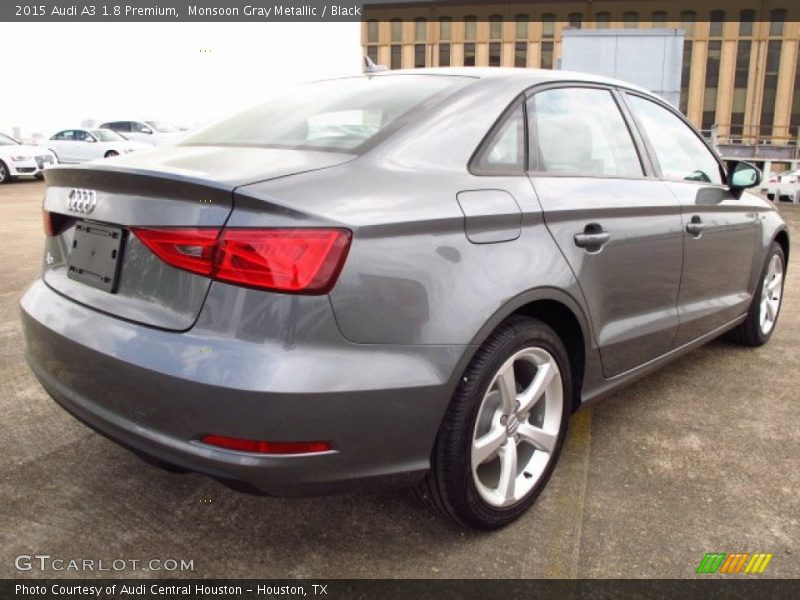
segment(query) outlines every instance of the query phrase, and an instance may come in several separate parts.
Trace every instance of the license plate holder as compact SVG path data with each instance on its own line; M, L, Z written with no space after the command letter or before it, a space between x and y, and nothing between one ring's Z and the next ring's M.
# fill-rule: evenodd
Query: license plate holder
M120 258L123 241L123 230L118 227L97 224L80 220L75 226L74 236L68 259L68 270L67 274L69 278L110 293L115 293L119 277Z

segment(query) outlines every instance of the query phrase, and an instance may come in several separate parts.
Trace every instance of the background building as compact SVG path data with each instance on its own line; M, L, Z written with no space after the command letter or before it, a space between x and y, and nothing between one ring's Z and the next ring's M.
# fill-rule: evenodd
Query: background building
M681 0L563 0L515 2L489 0L453 2L425 1L367 6L362 25L362 48L376 62L394 69L433 66L487 66L559 68L564 28L679 28L685 30L680 100L680 109L709 137L713 134L723 155L789 163L796 162L800 119L800 3L795 0L721 0L715 1Z

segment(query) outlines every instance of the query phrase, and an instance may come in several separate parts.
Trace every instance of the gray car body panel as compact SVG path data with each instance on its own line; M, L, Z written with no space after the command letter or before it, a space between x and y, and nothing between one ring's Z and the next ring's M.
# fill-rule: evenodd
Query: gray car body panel
M649 166L641 179L560 178L531 174L488 176L471 173L467 165L489 130L514 100L554 81L628 88L624 83L597 77L552 71L457 69L413 71L475 78L440 103L422 110L386 139L360 155L264 149L168 146L94 166L50 170L45 208L57 211L70 187L97 187L120 199L115 210L99 206L94 217L122 225L223 225L230 227L344 227L353 232L353 243L337 284L327 296L296 296L247 289L198 277L196 294L180 305L156 295L141 315L131 305L104 308L96 296L56 284L51 271L31 286L21 301L28 359L37 377L62 406L100 431L138 451L212 476L237 480L273 493L313 492L359 481L412 481L426 471L440 422L465 367L493 330L512 313L545 305L561 307L574 317L581 334L583 364L575 364L576 404L599 398L741 322L771 243L786 227L770 203L746 192L737 200L725 188L662 182ZM217 449L197 441L205 433L266 440L332 440L335 451L319 455L267 456ZM613 239L599 254L586 253L570 242L587 224L601 219ZM698 239L687 239L685 224L697 211L718 223ZM704 278L710 291L730 300L721 311L718 298L695 289ZM737 257L716 271L709 270L710 260ZM683 256L690 256L688 276L681 276Z

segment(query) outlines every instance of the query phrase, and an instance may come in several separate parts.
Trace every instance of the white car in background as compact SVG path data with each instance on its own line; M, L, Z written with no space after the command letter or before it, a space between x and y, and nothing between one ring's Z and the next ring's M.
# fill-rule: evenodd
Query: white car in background
M147 145L139 142L128 140L113 131L105 129L87 129L77 128L61 130L41 145L45 145L57 156L59 163L78 163L126 154L132 151L150 147Z
M40 178L45 169L57 163L56 157L50 151L40 147L25 145L10 137L0 133L0 183L7 183L18 177L35 177Z
M795 169L785 173L781 173L778 179L778 189L777 196L778 200L787 200L794 203L800 202L800 169Z
M151 145L161 145L179 138L184 133L180 128L173 124L163 121L150 120L146 121L132 120L123 120L119 121L112 121L106 122L100 125L101 128L113 130L128 139L137 141Z

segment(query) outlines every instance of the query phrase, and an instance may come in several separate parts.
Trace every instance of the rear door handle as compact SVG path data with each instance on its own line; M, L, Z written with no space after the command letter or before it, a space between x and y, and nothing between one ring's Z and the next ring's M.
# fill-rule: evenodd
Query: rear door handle
M686 224L686 231L690 234L696 237L700 236L705 227L705 225L699 216L696 215L692 217L690 222Z
M575 234L574 238L574 242L576 246L592 251L597 251L610 240L610 234L602 230L601 226L595 223L593 223L586 226L583 232Z

